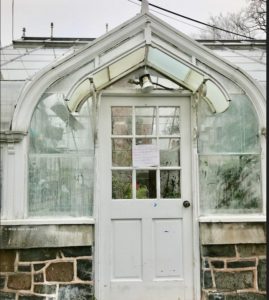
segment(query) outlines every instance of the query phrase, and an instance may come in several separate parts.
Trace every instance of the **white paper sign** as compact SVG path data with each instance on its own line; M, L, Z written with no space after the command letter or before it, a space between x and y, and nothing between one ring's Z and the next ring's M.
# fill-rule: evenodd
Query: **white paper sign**
M159 150L157 146L158 145L145 144L147 145L134 145L132 154L133 156L133 167L136 168L151 167L160 165L159 164Z

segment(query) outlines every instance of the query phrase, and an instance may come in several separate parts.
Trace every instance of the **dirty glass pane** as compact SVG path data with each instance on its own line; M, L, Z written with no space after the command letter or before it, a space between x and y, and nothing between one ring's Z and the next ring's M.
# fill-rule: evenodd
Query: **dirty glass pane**
M126 170L114 170L116 171L112 171L112 199L131 199L132 197L132 171Z
M198 112L198 129L199 133L198 144L198 149L199 153L207 154L214 153L259 153L260 149L259 126L257 116L251 103L247 96L243 95L232 95L232 100L229 108L224 113L218 114L212 114L207 104L203 101L199 101Z
M161 194L161 198L179 198L181 197L180 176L180 170L161 170L160 173L160 180Z
M154 170L138 170L140 171L136 171L136 198L139 199L151 199L156 198L156 171Z
M159 110L159 134L162 135L178 135L180 132L180 108L178 107L160 107Z
M83 105L82 111L78 114L71 114L68 110L64 102L64 100L61 94L45 94L44 97L38 105L32 118L30 130L30 153L73 153L79 151L81 152L86 151L93 150L93 127L91 122L92 112L92 108L91 103L87 102Z
M156 108L154 107L137 107L135 108L136 124L136 135L155 135L156 133Z
M73 157L65 156L53 156L48 155L44 156L40 156L30 157L29 164L29 216L47 216L51 217L56 216L68 216L77 217L88 216L92 214L92 205L93 201L92 197L93 181L93 177L89 170L93 170L93 157L87 156Z
M208 156L200 155L200 194L201 210L202 214L213 213L252 213L261 212L261 193L260 164L260 159L259 155L222 155Z
M161 138L163 139L159 139L160 157L160 165L163 166L180 166L180 139L172 138Z
M117 138L113 138L115 139L112 139L112 166L131 166L132 164L132 139Z
M89 216L92 214L93 180L94 137L93 126L93 107L91 101L86 101L82 107L80 113L71 114L66 107L64 99L61 94L53 93L45 93L36 108L31 121L29 145L28 202L28 212L30 216L69 216L73 217L82 216Z
M120 106L122 107L112 107L111 111L112 117L112 134L117 135L131 135L132 133L132 107L124 107Z

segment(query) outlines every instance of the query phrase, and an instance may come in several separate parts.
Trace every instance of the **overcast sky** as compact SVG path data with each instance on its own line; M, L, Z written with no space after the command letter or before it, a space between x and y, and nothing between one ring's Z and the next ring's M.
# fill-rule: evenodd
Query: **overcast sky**
M11 43L12 37L12 1L14 1L14 39L19 39L22 35L22 28L26 27L26 36L50 36L50 23L54 22L54 37L98 37L106 32L106 23L108 23L108 29L110 30L127 20L133 17L140 12L140 2L137 0L1 0L1 47ZM247 5L247 0L151 0L148 2L201 21L206 22L211 15L217 15L221 13L236 12ZM150 8L150 11L157 16L188 35L198 34L200 25L159 10L155 8ZM169 17L163 16L168 15Z

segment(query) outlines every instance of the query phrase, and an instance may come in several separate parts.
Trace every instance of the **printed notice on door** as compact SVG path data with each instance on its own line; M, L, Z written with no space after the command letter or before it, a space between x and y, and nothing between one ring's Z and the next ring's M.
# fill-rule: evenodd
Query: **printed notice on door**
M135 145L134 144L132 156L133 154L133 167L136 168L151 167L158 166L159 164L159 150L157 145L151 145L147 144L145 145Z

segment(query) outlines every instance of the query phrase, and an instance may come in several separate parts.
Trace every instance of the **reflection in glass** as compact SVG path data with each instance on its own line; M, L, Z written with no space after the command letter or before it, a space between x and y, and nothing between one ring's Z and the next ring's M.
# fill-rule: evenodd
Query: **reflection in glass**
M159 110L159 131L160 135L178 135L180 132L180 108L178 107L160 107Z
M114 170L116 171L112 171L112 199L131 199L132 197L132 171L127 170Z
M136 123L136 135L155 135L156 133L156 108L154 107L136 107L135 109Z
M198 124L199 128L198 151L203 154L216 153L260 153L260 135L259 131L260 129L258 119L253 107L249 99L246 95L232 95L232 100L229 109L222 114L212 114L208 106L204 101L200 101L198 107Z
M249 213L261 212L261 200L260 161L260 155L224 155L208 156L200 155L200 187L201 209L202 213L215 213L213 212L223 213L227 212L232 213L244 212Z
M60 156L46 156L42 157L38 156L32 157L29 161L29 216L74 216L89 216L92 212L92 199L93 177L89 170L93 170L93 158L85 156L76 157L68 156L64 157L59 155Z
M163 166L180 166L180 139L171 138L167 138L163 139L163 138L159 140L160 156L160 165Z
M120 106L122 107L112 107L111 111L112 113L112 134L117 135L131 135L132 133L132 107L124 107Z
M160 178L161 194L161 198L179 198L181 197L180 180L180 171L178 170L161 170L160 173Z
M31 121L29 147L29 166L28 177L29 181L28 192L28 211L30 216L88 216L92 214L93 185L92 184L94 176L93 167L94 148L93 133L92 102L89 100L84 103L81 109L80 113L72 114L67 109L64 99L61 94L53 93L45 93L36 108Z
M113 139L112 140L112 166L131 166L132 164L132 139L120 138L115 138Z
M139 199L151 199L156 198L156 171L154 170L138 170L140 171L136 171L136 198Z

